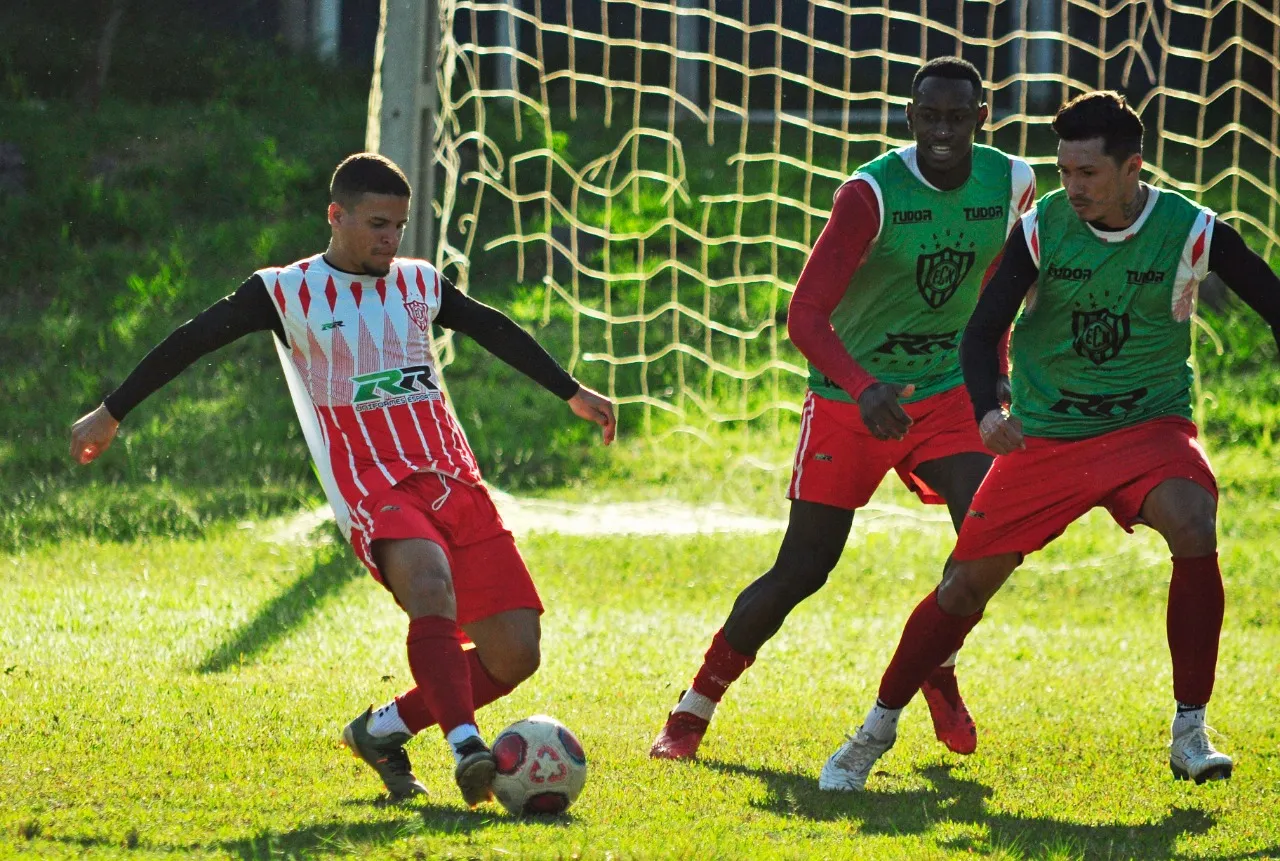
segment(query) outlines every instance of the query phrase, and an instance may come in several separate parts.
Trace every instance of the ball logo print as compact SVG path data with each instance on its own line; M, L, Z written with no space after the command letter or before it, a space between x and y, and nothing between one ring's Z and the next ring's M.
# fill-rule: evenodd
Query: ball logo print
M572 732L559 721L544 715L536 715L514 723L499 733L492 747L496 762L496 773L492 787L495 797L512 815L558 814L564 812L577 797L585 783L587 762L582 746Z
M568 768L554 749L547 745L541 745L537 751L534 762L530 769L530 780L537 784L547 783L552 784L564 781L569 776Z

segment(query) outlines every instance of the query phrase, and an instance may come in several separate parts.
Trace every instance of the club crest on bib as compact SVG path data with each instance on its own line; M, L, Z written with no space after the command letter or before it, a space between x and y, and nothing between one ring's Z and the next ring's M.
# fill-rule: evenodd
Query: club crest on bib
M1130 321L1128 313L1117 315L1105 308L1088 311L1072 311L1072 327L1075 351L1082 357L1090 360L1096 365L1100 365L1117 356L1130 334Z
M413 321L422 331L426 331L430 325L430 316L429 307L426 303L418 301L405 302L405 307L410 317Z
M921 254L917 259L916 283L921 296L930 307L936 309L944 305L954 294L973 266L976 256L975 251L961 251L950 248L942 248L932 254Z

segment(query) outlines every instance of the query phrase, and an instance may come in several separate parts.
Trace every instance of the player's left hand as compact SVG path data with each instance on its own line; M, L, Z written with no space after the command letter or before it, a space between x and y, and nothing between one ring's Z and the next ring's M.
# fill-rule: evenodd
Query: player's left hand
M581 418L602 426L603 442L607 446L614 440L616 432L616 421L613 404L608 398L584 386L580 386L578 392L568 400L568 404L574 413Z
M1008 375L1002 375L997 378L996 393L998 402L1007 408L1011 405L1012 400L1011 383Z

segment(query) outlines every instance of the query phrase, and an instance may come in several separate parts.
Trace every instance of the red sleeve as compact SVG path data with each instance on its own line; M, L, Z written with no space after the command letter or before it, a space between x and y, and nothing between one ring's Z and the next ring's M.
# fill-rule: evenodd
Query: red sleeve
M1011 332L1011 327L1006 329L998 344L999 375L1008 377L1010 368L1008 355ZM1003 255L1003 249L994 258L984 274L982 281L982 288L984 288L998 268Z
M849 353L831 325L831 315L845 294L853 275L864 260L879 231L880 221L879 203L870 184L857 179L837 190L830 219L815 244L797 283L788 311L788 333L791 340L803 355L822 373L856 400L866 388L877 382Z

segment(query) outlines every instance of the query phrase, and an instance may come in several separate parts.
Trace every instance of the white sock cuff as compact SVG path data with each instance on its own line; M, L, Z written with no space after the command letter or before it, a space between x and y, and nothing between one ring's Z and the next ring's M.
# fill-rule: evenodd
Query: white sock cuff
M456 748L472 737L481 737L477 726L473 724L462 724L455 727L445 734L445 738L456 751Z
M1197 709L1176 711L1172 723L1172 731L1175 736L1196 726L1203 726L1206 722L1207 707L1202 707Z
M373 737L384 737L396 733L413 735L399 714L397 702L393 699L391 702L375 711L368 721L366 729Z
M891 709L876 704L869 712L863 726L864 730L880 741L886 741L896 738L896 728L902 709Z
M684 695L672 712L689 712L705 720L711 719L717 706L716 702L690 688Z

